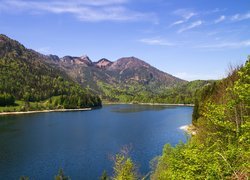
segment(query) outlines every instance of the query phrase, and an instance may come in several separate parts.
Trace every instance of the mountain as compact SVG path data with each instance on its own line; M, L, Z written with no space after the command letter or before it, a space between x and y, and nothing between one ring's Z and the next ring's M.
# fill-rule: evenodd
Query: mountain
M24 47L23 45L16 41L11 39L4 35L0 35L0 95L7 98L7 95L11 95L17 100L21 100L27 102L26 105L31 102L40 102L49 100L50 108L73 108L99 106L100 104L100 100L97 96L80 86L71 79L66 72L63 71L56 67L52 66L47 62L53 60L54 62L63 60L57 58L57 56L46 56ZM87 63L86 58L81 60ZM27 105L26 110L30 109ZM51 101L55 99L55 103Z
M160 93L165 89L173 87L179 84L187 83L183 80L161 71L153 67L147 63L135 57L127 57L121 58L113 62L107 59L103 58L96 62L92 62L88 56L77 57L67 56L60 58L54 55L49 55L47 58L47 62L52 66L56 67L67 73L74 81L85 87L88 87L96 92L101 95L102 98L109 101L121 101L125 102L138 101L142 102L142 96L148 97L153 96ZM149 100L144 98L143 103Z
M66 56L62 58L57 57L56 59L54 55L50 55L47 57L51 59L51 63L59 67L68 73L70 76L81 84L84 84L84 82L92 88L94 88L90 82L92 79L96 82L99 80L104 81L107 83L112 84L137 83L145 85L151 84L167 86L172 86L176 84L176 83L185 82L185 81L163 72L153 67L147 63L137 58L133 57L127 57L121 58L114 62L104 58L96 62L92 62L88 56L76 57ZM88 77L87 74L93 75L92 77Z
M114 61L103 58L94 62L86 55L80 57L72 56L65 56L61 58L55 55L44 55L26 48L16 41L12 40L6 36L1 35L0 44L0 56L3 68L10 65L11 66L0 72L5 75L1 76L3 91L0 87L0 92L7 92L6 87L10 94L14 94L17 99L22 99L27 91L31 101L36 101L45 100L52 96L56 96L65 92L60 89L58 77L62 78L66 81L86 89L85 91L97 94L105 101L112 102L141 102L154 103L158 102L165 103L194 103L194 98L195 92L211 82L207 81L188 82L161 71L147 63L135 57L124 57ZM6 80L10 77L10 81Z

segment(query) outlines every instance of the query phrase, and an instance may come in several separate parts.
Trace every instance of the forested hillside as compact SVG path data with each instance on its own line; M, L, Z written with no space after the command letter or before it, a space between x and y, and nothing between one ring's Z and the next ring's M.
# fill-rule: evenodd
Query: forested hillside
M196 81L176 83L174 86L170 87L163 87L159 88L156 92L150 90L146 87L137 83L126 85L126 88L119 87L119 86L115 88L115 87L99 82L99 86L102 90L104 95L102 95L103 99L108 101L125 102L132 102L155 103L160 103L183 104L194 104L195 102L195 97L199 94L201 89L215 82L215 81L212 80L208 81L200 80L196 80Z
M212 84L204 89L200 95L195 107L193 123L196 128L196 135L192 137L187 144L180 144L175 147L168 145L164 146L163 154L159 157L155 168L151 177L153 179L238 179L248 179L250 174L250 133L250 57L244 66L232 72L227 78Z
M15 100L20 100L24 102L24 108L15 110L41 109L48 108L74 108L99 106L101 103L100 98L85 90L74 82L63 72L46 64L46 57L32 50L27 49L22 45L16 41L10 39L4 35L0 35L0 105L3 106L15 105ZM32 106L33 102L41 102L36 104L36 107Z

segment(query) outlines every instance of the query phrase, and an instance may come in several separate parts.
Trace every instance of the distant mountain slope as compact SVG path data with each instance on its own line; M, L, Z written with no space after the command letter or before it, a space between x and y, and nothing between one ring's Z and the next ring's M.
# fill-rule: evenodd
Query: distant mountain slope
M98 105L100 105L100 99L96 96L92 95L85 90L74 82L71 79L65 72L60 70L59 68L53 67L46 62L51 61L52 57L45 56L32 50L27 49L22 45L18 42L11 39L4 35L0 35L0 94L4 94L7 93L13 95L16 99L20 100L24 100L28 102L37 102L45 100L54 96L62 96L58 100L54 105L66 108L83 107L88 107ZM74 99L75 102L69 102L69 99ZM56 56L54 56L54 60L56 60Z
M88 84L90 80L94 80L95 82L99 80L104 81L109 84L118 83L137 83L145 85L152 84L154 83L158 85L168 86L172 86L176 84L176 83L185 82L185 81L163 72L153 67L147 63L135 57L131 57L121 58L114 62L109 61L109 60L104 58L95 63L91 61L88 56L76 57L66 56L60 59L61 58L51 55L47 57L49 57L54 64L63 69L81 84L84 84L85 81L90 87L92 83ZM92 77L87 77L88 74L92 75Z
M47 62L51 65L57 67L64 71L75 81L82 85L88 87L101 95L103 99L110 101L121 101L125 102L138 101L143 102L148 101L147 98L143 100L140 98L143 96L149 97L158 94L164 90L164 89L176 86L176 85L185 83L187 82L183 80L161 71L153 67L147 63L137 58L133 57L127 57L121 58L114 62L104 58L96 62L92 62L88 56L76 57L66 56L62 58L52 55L48 55Z

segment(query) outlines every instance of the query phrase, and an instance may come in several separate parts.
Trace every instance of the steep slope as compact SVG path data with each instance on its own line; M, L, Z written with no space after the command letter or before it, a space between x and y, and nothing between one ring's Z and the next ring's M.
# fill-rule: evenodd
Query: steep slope
M180 144L175 147L168 145L164 146L163 154L159 158L151 177L151 179L236 179L249 179L250 170L249 168L250 158L249 160L250 138L249 134L250 126L250 58L248 58L246 64L242 67L234 71L226 78L220 81L215 82L207 86L202 90L195 107L193 123L196 128L196 133L187 144Z
M10 94L14 96L17 100L23 100L27 102L37 102L45 100L54 96L61 96L54 105L54 109L58 106L66 108L83 107L100 105L100 100L97 96L93 96L85 90L71 80L69 76L65 72L60 70L57 68L51 66L46 62L53 60L58 62L58 58L55 56L48 57L38 53L32 50L27 49L22 45L18 42L11 39L4 35L0 35L0 94ZM79 103L69 102L70 97Z
M108 68L109 71L113 71L117 73L119 78L119 81L123 83L129 83L138 82L138 83L146 85L155 83L157 85L172 86L180 82L184 82L184 81L180 79L163 72L153 67L147 63L137 58L133 57L126 57L128 58L123 58L119 59L115 62L109 67Z

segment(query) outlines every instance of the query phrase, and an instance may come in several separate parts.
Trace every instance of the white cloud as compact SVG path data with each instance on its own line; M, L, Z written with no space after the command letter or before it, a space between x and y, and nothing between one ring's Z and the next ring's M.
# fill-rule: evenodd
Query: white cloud
M182 24L186 22L194 16L197 15L197 14L187 9L179 9L175 11L174 10L173 14L179 16L183 18L182 20L179 20L172 23L169 27L170 27Z
M250 47L250 40L244 40L246 41L230 42L224 42L215 44L203 45L197 46L197 48L215 49L219 49L232 48L239 48Z
M236 14L231 17L231 20L234 21L240 21L248 19L250 19L250 12L243 14Z
M178 20L180 21L177 21L171 24L170 27L181 24L185 23L187 21L182 20Z
M155 38L148 38L140 39L139 42L149 45L153 45L166 46L173 46L176 44L167 41L164 39L157 37Z
M11 11L15 12L17 11L37 13L40 12L44 12L56 14L61 14L66 13L74 15L77 18L82 21L90 21L94 22L103 21L148 21L156 22L157 20L156 16L151 13L145 13L133 11L127 8L124 4L128 2L128 0L73 0L69 0L35 1L10 0L5 0L1 2L0 8L8 12Z
M179 30L178 29L178 33L182 33L183 32L197 27L201 25L202 25L203 22L200 20L198 21L196 21L192 23L187 26L184 27Z
M198 15L196 13L191 11L192 10L186 9L179 9L175 11L174 10L174 14L180 16L186 20L190 19L191 18L196 15Z
M215 23L216 24L217 24L225 20L227 18L225 17L227 16L223 15L221 16L213 22Z

